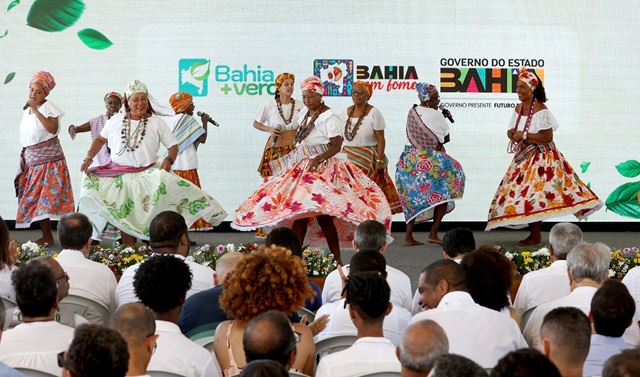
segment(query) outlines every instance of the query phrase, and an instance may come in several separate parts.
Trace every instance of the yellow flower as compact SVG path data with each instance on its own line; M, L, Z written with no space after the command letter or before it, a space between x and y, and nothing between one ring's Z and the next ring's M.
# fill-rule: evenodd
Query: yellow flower
M58 253L54 253L53 256L53 258L57 258L57 257L59 254Z
M524 258L524 263L527 264L532 263L534 260L531 258Z
M524 259L525 257L525 259L531 255L531 252L527 251L523 251L521 254Z

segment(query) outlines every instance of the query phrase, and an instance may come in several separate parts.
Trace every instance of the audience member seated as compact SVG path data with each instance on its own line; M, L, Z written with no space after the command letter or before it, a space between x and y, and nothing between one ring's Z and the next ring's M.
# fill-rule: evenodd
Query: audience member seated
M29 368L60 376L62 371L56 360L56 355L66 349L73 336L74 329L56 322L55 317L58 301L57 279L52 269L40 260L34 259L20 266L12 275L12 281L16 294L16 301L22 316L23 323L10 330L4 332L0 346L0 360L13 368Z
M567 254L575 247L583 243L583 236L582 232L578 226L572 223L558 223L551 228L549 235L549 252L552 263L549 267L528 273L523 277L513 304L514 307L521 315L527 310L535 307L541 304L561 298L570 294L570 287L569 278L567 274Z
M80 296L97 302L111 311L116 309L115 297L116 279L112 271L104 264L92 261L86 258L91 245L92 226L87 217L81 213L75 213L61 217L58 223L57 230L59 240L62 250L56 258L74 283L70 286L69 294ZM97 311L90 311L86 317L90 323L104 324L102 316Z
M288 377L289 375L288 371L279 363L275 361L271 360L256 360L247 364L240 373L238 377Z
M293 255L303 259L301 242L297 233L293 229L286 227L279 227L269 232L265 240L266 247L270 247L274 245L282 247L291 251ZM309 281L310 286L313 290L313 297L306 299L304 307L312 312L316 312L323 304L322 300L321 289L316 283Z
M474 302L469 292L466 275L463 267L454 261L447 259L434 262L425 268L419 277L419 289L422 296L421 305L425 310L413 316L411 323L426 319L434 320L445 330L449 343L449 351L470 358L485 368L491 368L495 366L500 358L510 352L527 346L520 332L518 325L510 317L491 309L486 308Z
M374 220L366 220L359 224L354 233L353 247L356 253L360 250L376 250L383 254L387 246L387 238L386 229L382 223ZM391 302L398 306L411 311L411 282L408 276L403 272L390 266L386 267L388 275L387 280L391 288ZM342 280L336 269L327 276L322 292L322 301L324 304L337 301L342 299ZM346 276L350 271L347 265L342 267L343 272Z
M157 339L155 320L153 315L149 309L140 303L129 303L121 306L114 312L111 318L111 327L119 333L126 341L129 354L129 362L126 376L130 377L139 376L145 376L147 367L154 352L155 352Z
M502 358L491 372L491 377L530 377L534 376L555 377L561 377L557 367L545 356L540 351L533 349L523 349L511 352Z
M484 377L488 376L487 371L475 362L461 355L453 354L447 354L439 357L434 361L434 365L430 374L429 377L458 377L462 376L467 377Z
M628 271L628 272L622 280L622 283L626 285L630 293L634 299L636 307L636 316L640 318L640 266L637 266Z
M215 270L213 276L215 287L197 293L187 298L180 314L179 319L179 326L182 333L189 337L204 331L214 331L219 323L229 319L224 311L220 308L219 299L222 292L222 283L228 274L235 266L239 260L243 257L242 253L234 252L223 255L216 263Z
M388 371L401 372L401 366L395 351L395 346L383 335L383 322L393 307L390 301L390 287L382 272L356 272L352 271L346 280L345 293L350 316L357 329L357 340L353 345L345 350L329 354L321 358L316 373L316 377L343 377L361 375L376 372Z
M402 367L401 372L402 377L426 377L432 369L435 359L438 357L449 353L449 343L444 329L435 322L431 320L423 320L410 325L405 331L402 336L401 342L396 351L397 355Z
M150 246L154 253L172 255L179 259L184 261L189 267L193 276L191 288L187 293L187 297L199 292L212 288L214 286L213 277L211 269L195 262L185 259L189 252L191 243L188 233L188 228L184 219L179 213L172 211L165 211L160 213L152 220L149 228ZM126 269L117 285L116 292L116 300L118 305L138 301L133 288L133 278L135 273L142 263L138 263Z
M24 377L24 375L0 361L0 376L7 377ZM2 325L1 319L4 318L5 307L2 301L0 301L0 339L1 341L3 324Z
M466 228L458 227L447 231L443 238L443 257L446 259L451 259L459 263L466 254L476 249L476 243L472 231ZM417 288L412 301L412 316L423 310L419 304L421 296Z
M18 257L18 245L14 241L10 241L10 236L8 228L4 220L0 216L0 296L7 298L15 302L15 292L13 289L11 282L11 275L15 268Z
M475 251L465 255L461 263L467 275L467 284L469 289L469 293L475 302L482 306L502 313L513 318L520 328L520 316L518 312L510 306L510 295L514 274L514 265L509 259L497 251L496 247L492 245L483 245Z
M580 308L586 316L589 313L592 299L595 293L608 277L609 272L610 254L609 248L601 243L592 244L584 243L571 250L567 256L567 263L571 292L568 296L540 305L534 310L523 331L525 338L532 348L539 348L540 338L540 326L545 315L554 308L566 306ZM626 329L624 337L626 342L637 345L640 340L640 329L636 324Z
M634 347L626 343L622 337L625 331L633 322L635 310L635 303L624 284L615 280L608 280L595 293L591 302L591 310L589 316L593 329L589 351L584 368L584 376L600 376L605 362L610 357L623 351Z
M262 360L266 359L276 361L280 363L287 370L291 369L296 357L296 350L297 338L290 321L284 313L275 310L271 310L252 319L248 322L243 337L243 347L247 363L257 360Z
M579 377L583 376L583 367L589 351L591 328L588 317L579 309L574 307L560 307L552 310L545 315L540 332L541 341L540 348L544 355L548 357L555 365L558 369L562 377Z
M640 349L636 348L634 349L626 350L617 355L613 356L606 361L603 370L602 377L637 377L640 369Z
M217 376L221 375L217 362L207 350L188 339L181 333L177 324L179 315L187 293L191 286L192 276L189 266L180 258L169 255L155 255L146 260L137 270L133 279L135 293L142 303L151 310L155 318L156 331L159 336L157 340L157 349L147 368L148 371L164 371L188 377Z
M78 327L68 350L57 355L59 365L63 370L62 377L124 377L128 371L129 353L127 349L127 344L119 333L105 326L93 324L86 324Z
M340 335L357 335L357 330L349 310L345 304L346 299L344 299L323 305L317 312L317 316L328 315L330 319L325 329L313 338L316 343L324 339ZM407 309L392 303L392 311L384 318L383 327L384 337L390 341L395 346L399 345L402 334L408 325L411 319L411 315ZM386 262L383 254L375 250L362 250L353 255L350 262L350 273L363 272L378 272L384 277L388 277L386 270ZM368 292L361 292L359 294L366 295Z
M291 255L286 249L275 246L268 248L262 246L259 250L241 259L223 282L223 291L220 297L220 306L232 320L222 322L216 330L214 342L214 351L225 377L229 377L238 373L246 364L243 346L243 336L248 322L255 317L271 310L281 311L289 317L299 308L303 306L305 299L312 295L303 266L303 262L298 258ZM311 331L307 326L294 322L294 330L302 335L297 347L297 355L292 369L312 376L315 356L315 348Z

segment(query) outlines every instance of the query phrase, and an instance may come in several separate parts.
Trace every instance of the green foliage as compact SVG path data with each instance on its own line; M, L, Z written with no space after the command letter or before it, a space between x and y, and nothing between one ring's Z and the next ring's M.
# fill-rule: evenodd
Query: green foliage
M92 49L98 50L102 50L108 48L114 44L108 38L98 31L93 29L88 28L82 30L77 33L81 41L88 47Z
M607 209L622 216L634 218L640 218L640 204L638 201L638 196L640 192L640 182L629 182L617 187L609 196L606 201Z
M27 17L27 24L32 27L47 32L57 32L62 31L75 24L82 14L85 8L85 3L81 0L36 0L31 7Z
M4 82L5 85L11 82L15 76L15 72L12 72L8 74L5 79Z

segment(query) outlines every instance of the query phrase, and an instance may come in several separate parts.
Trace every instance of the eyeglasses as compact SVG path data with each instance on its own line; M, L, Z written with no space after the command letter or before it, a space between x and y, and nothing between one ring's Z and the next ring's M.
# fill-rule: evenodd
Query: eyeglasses
M366 91L364 90L353 90L352 93L352 95L362 95L366 93Z
M60 368L64 368L66 369L74 375L74 376L77 375L70 367L66 360L65 359L65 355L66 351L63 351L57 354L57 359L58 365Z
M66 279L64 280L68 281L70 280L68 279L70 279L68 274L64 271L63 270L63 275L60 277L56 278L56 280Z
M296 343L300 343L302 336L302 334L298 332L294 331L294 335Z

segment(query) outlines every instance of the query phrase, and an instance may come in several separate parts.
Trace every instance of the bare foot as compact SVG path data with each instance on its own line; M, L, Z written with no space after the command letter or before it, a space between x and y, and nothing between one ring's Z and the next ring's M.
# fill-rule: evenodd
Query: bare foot
M437 238L432 238L430 237L426 240L430 243L435 243L433 244L443 245L443 241L436 237Z
M403 246L411 246L424 245L424 243L422 242L416 241L416 240L412 238L413 239L407 240L405 239L403 243Z
M47 238L46 240L43 236L43 238L38 239L34 242L40 246L51 246L55 244L55 240L53 238L49 239Z
M541 246L541 240L539 239L535 239L530 236L526 238L525 239L518 242L517 246L522 247L537 247Z

